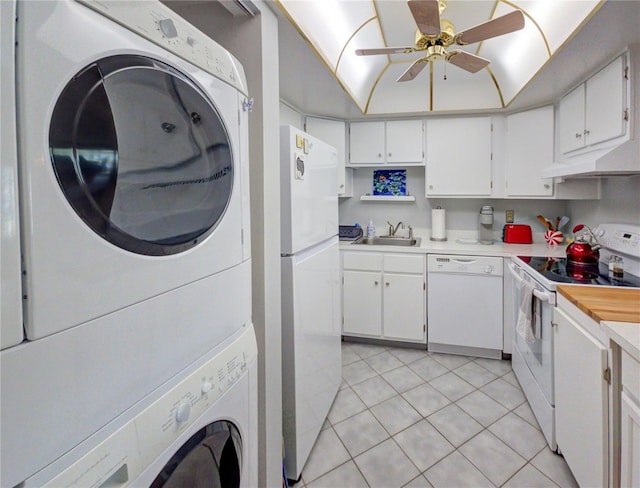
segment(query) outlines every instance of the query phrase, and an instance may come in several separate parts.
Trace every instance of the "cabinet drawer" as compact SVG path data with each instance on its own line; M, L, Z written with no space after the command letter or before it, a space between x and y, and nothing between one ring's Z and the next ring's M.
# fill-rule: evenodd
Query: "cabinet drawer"
M383 262L382 254L378 253L369 253L345 252L343 256L343 269L374 271L381 271Z
M636 401L640 401L640 364L626 352L623 349L622 354L622 365L621 369L622 373L622 379L623 390L636 399Z
M390 272L409 273L420 274L424 274L424 255L396 254L384 254L384 272Z

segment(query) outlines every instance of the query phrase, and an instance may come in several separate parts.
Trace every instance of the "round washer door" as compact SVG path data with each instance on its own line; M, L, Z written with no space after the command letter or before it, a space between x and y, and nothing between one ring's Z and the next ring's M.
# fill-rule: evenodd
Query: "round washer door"
M196 433L176 452L151 484L150 488L182 488L186 487L197 488L239 488L242 469L242 443L239 431L233 424L227 421L217 421L203 428Z
M63 90L53 111L49 134L50 153L55 174L65 197L82 220L98 235L121 248L139 254L156 256L180 253L195 246L210 234L224 215L233 191L234 160L229 136L220 115L207 95L186 76L161 61L137 55L120 55L101 59L75 75Z

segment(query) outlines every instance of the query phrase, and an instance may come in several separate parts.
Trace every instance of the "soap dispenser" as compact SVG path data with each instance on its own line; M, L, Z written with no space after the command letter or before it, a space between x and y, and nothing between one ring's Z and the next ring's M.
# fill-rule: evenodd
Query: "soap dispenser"
M375 227L371 218L367 226L367 236L368 238L372 238L375 237Z

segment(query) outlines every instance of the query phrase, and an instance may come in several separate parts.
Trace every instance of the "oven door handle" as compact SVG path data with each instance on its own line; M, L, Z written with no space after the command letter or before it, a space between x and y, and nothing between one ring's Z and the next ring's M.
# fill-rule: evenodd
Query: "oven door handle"
M546 301L553 304L553 297L546 293L540 291L536 289L533 290L533 295L537 298L542 301ZM509 267L510 272L518 284L525 282L526 280L520 276L518 272L517 272L513 263L509 263L508 267Z

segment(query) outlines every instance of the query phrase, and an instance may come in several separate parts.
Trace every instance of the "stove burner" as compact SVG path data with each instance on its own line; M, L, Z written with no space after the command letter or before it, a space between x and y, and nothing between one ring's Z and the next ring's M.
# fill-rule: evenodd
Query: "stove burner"
M599 277L598 266L588 265L577 265L568 263L566 267L566 273L562 273L562 274L567 276L574 280L581 282L590 282L595 280ZM557 269L552 271L559 274L561 274L560 270Z

